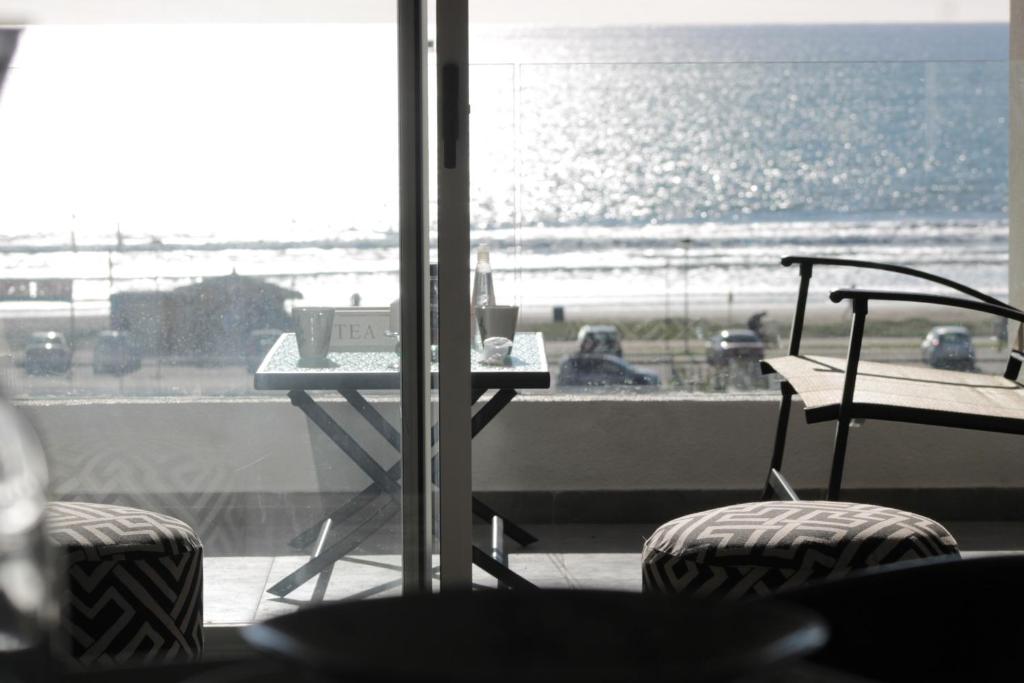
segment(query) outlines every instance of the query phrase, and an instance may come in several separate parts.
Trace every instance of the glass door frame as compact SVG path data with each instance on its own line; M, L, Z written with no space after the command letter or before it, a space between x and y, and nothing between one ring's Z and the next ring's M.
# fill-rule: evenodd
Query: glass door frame
M472 583L472 526L471 403L469 304L469 195L468 0L437 0L436 5L437 158L438 272L438 390L440 590L470 590ZM427 0L397 0L399 71L400 276L401 310L401 400L403 485L402 536L403 594L431 592L433 573L433 488L432 484L430 312L427 285L429 270L429 141L427 127Z
M429 271L429 147L427 105L427 0L397 0L399 144L399 230L401 319L400 323L402 504L402 594L430 593L432 589L433 533L431 443L431 360L429 310L427 283Z
M470 590L472 585L472 518L471 411L469 283L470 236L469 199L468 0L436 0L437 141L439 305L439 420L441 443L439 454L439 486L441 590Z

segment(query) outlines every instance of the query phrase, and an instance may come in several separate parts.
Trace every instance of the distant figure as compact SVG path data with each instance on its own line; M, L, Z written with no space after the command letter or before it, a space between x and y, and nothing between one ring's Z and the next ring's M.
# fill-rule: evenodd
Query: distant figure
M352 294L350 298L350 302L352 307L359 307L361 303L361 295L357 292Z
M748 319L747 324L748 329L755 333L757 337L763 339L763 331L762 320L767 314L766 310L753 315Z

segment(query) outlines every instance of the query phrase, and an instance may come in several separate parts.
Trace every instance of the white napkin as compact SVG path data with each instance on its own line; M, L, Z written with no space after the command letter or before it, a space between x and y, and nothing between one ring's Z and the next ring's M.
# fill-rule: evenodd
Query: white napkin
M484 340L480 363L488 365L504 365L510 354L513 344L511 340L503 337L490 337Z

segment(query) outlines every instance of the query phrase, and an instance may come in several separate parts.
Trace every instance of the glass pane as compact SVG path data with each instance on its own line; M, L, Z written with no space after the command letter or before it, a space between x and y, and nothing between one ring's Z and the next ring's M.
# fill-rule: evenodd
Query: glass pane
M842 25L846 10L830 4L771 3L772 11L798 17L793 25L775 25L747 3L698 8L691 3L587 6L557 1L510 13L498 2L472 3L473 242L490 244L497 290L521 307L519 331L543 332L553 387L543 396L521 396L488 429L499 430L500 439L483 434L474 443L474 476L481 500L512 515L548 545L513 548L510 566L544 587L574 585L639 588L635 566L642 539L660 522L721 500L739 502L763 484L775 414L777 379L761 374L759 359L786 354L799 280L797 269L780 266L783 255L812 254L901 264L948 277L1000 298L1007 297L1008 113L1008 24L895 24L894 8L852 9L862 23ZM1006 329L999 322L953 310L873 304L862 358L1002 372ZM937 286L884 272L821 268L813 273L803 353L845 357L850 327L850 307L828 302L828 291L844 287L944 291ZM478 543L490 542L480 524Z
M171 514L193 526L205 546L206 624L245 623L311 605L322 591L327 600L397 594L401 586L398 324L389 307L399 299L396 35L392 5L374 23L32 26L26 30L0 105L0 164L3 290L0 295L4 388L33 419L48 446L55 499L120 504ZM301 359L302 312L319 308L334 311L328 359L318 359L315 338ZM278 583L304 566L319 543L331 560L286 584ZM333 525L324 535L321 521L334 512ZM343 400L333 388L354 390Z
M474 156L474 239L516 256L505 275L513 280L525 323L544 330L554 366L567 354L584 352L621 354L631 367L618 389L744 392L769 388L755 361L785 348L798 275L778 265L780 256L806 253L898 263L946 276L1003 298L1007 295L1007 74L1005 25L979 25L910 30L906 51L889 54L899 26L824 29L820 27L478 27L478 59L496 62L474 67ZM1001 364L997 329L984 317L928 310L910 315L881 306L869 320L867 358L886 360L914 356L926 332L936 324L962 322L994 350L990 361ZM844 286L889 288L901 286L901 276L881 272L820 269L812 280L807 352L823 352L848 335L848 311L827 302L827 291ZM571 371L558 386L568 391L619 384L608 377L581 378ZM726 331L736 340L753 331L754 341L723 342ZM884 55L866 46L885 44Z
M9 389L15 396L252 394L251 371L271 330L287 328L290 307L324 303L386 307L397 295L397 279L395 89L382 75L394 76L394 26L365 25L153 27L38 27L27 31L5 95L0 130L6 150L3 181L10 190L0 215L11 228L3 257L5 277L15 280L70 278L74 305L58 301L5 302L11 362L20 367L32 331L56 328L74 351L66 373L14 373ZM370 69L338 69L367 50L380 65ZM374 105L352 107L352 92L362 93ZM104 330L122 333L119 342L105 342ZM196 296L207 302L205 312L192 305Z

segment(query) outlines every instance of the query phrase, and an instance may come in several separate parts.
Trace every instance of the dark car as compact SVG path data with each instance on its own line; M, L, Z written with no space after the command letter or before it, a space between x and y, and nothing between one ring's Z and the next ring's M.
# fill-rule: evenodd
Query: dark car
M930 330L921 344L922 360L930 366L938 368L960 368L970 370L975 368L975 352L969 330L962 326L937 326Z
M709 365L719 367L728 365L732 361L761 361L764 357L764 344L760 336L750 329L727 329L715 334L708 340L706 348L706 358Z
M659 376L635 368L616 355L610 354L574 354L561 361L557 382L559 386L593 387L598 386L656 386L660 384Z
M99 334L94 348L92 365L94 373L124 374L136 371L141 368L141 353L131 336L124 332L118 331L104 331Z
M41 331L32 333L25 350L24 366L27 373L32 374L58 374L65 373L70 370L72 353L63 335L55 331Z
M245 350L245 361L248 372L253 373L257 370L260 364L272 346L282 333L282 331L277 329L258 329L252 331L247 338Z
M612 354L621 358L623 354L621 342L621 334L616 326L604 324L588 324L582 326L578 332L579 353L588 354Z

